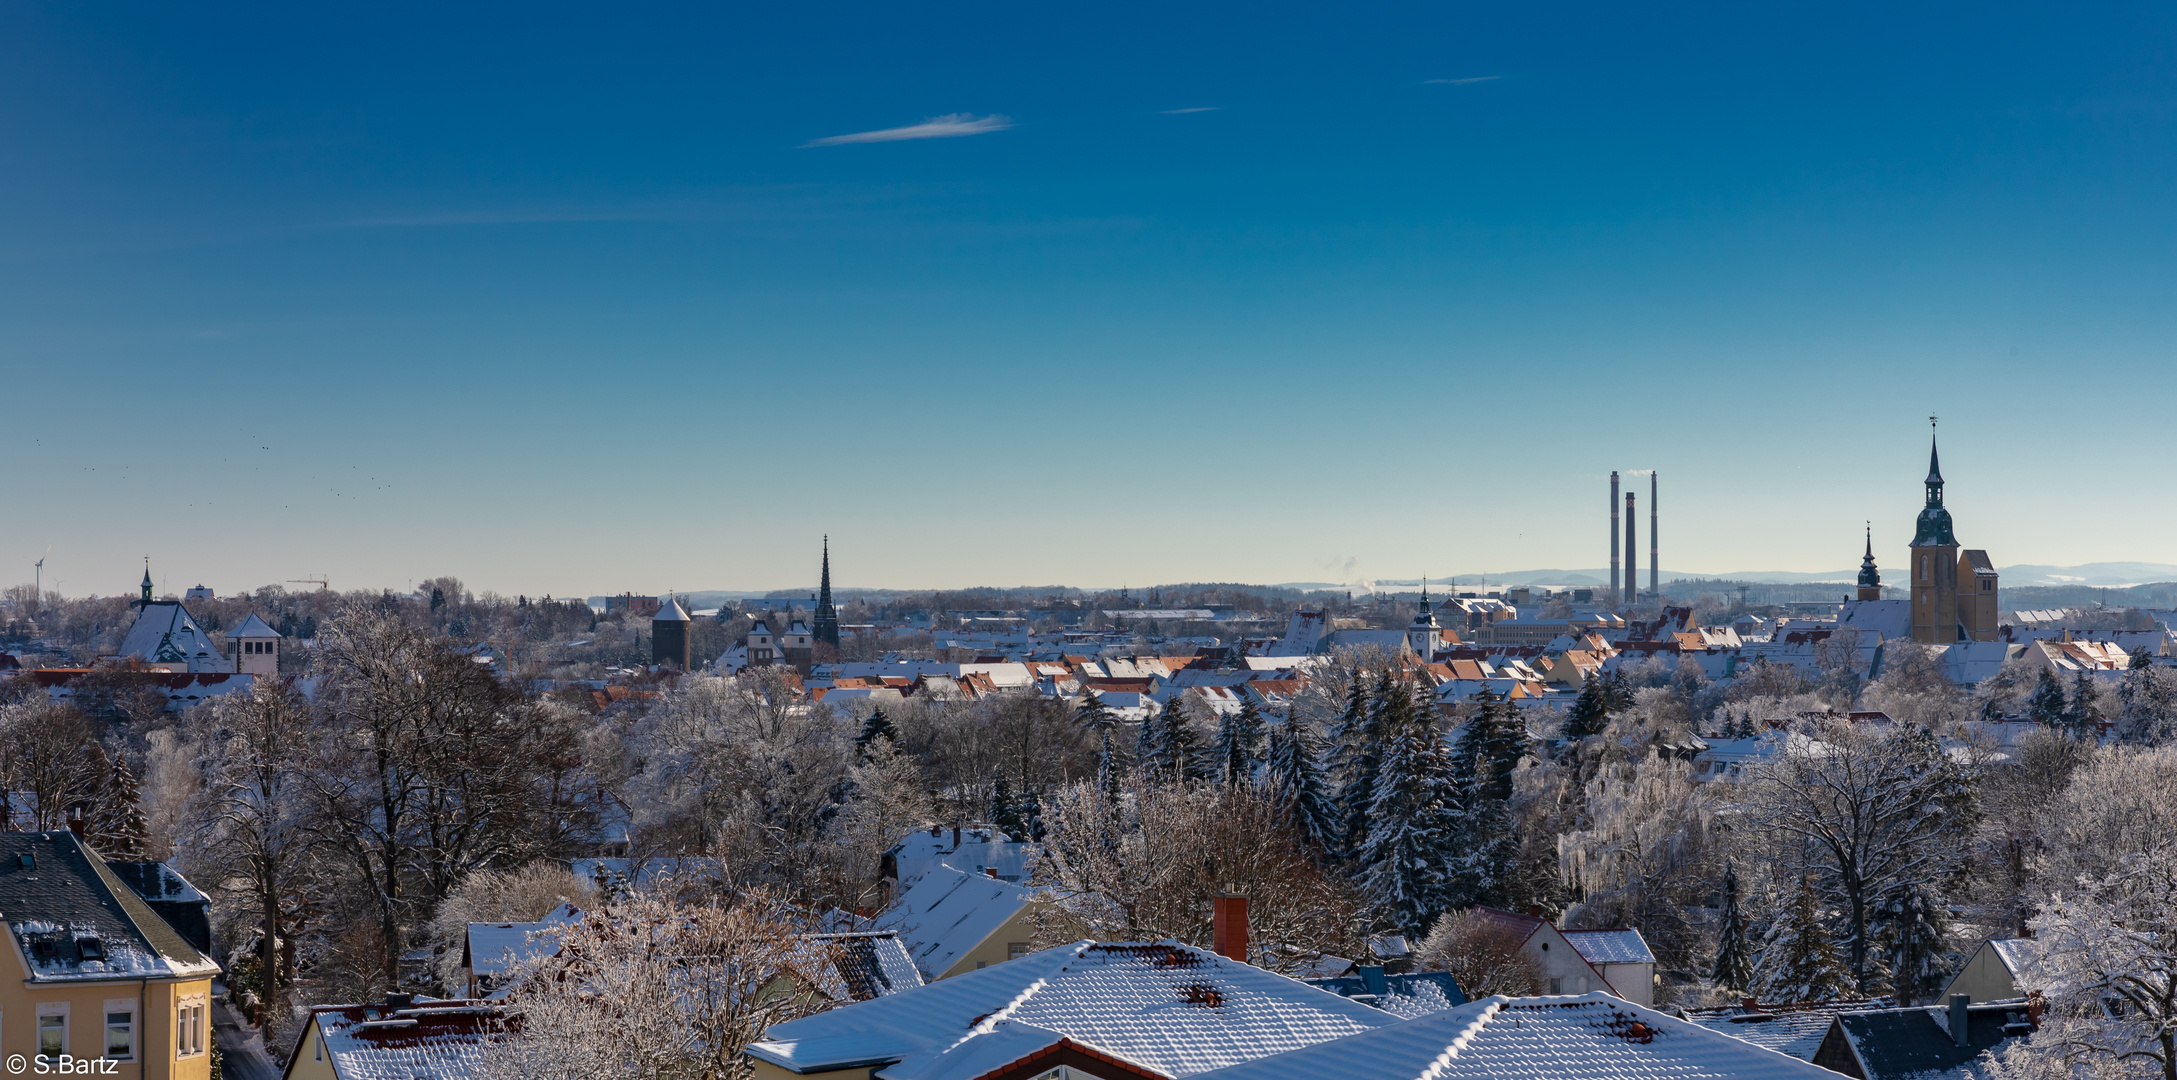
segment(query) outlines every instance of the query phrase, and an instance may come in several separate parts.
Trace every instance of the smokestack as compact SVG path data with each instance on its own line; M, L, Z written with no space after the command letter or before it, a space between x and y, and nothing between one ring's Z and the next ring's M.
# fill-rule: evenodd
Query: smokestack
M1636 494L1628 489L1624 495L1626 572L1625 577L1626 582L1627 604L1632 604L1638 597L1637 570L1637 533Z
M1619 472L1612 470L1610 481L1610 587L1613 603L1622 597L1620 574L1619 504L1620 484Z
M1969 1005L1972 999L1967 995L1952 995L1948 1007L1950 1033L1956 1045L1962 1047L1970 1045L1969 1022Z
M1249 929L1247 896L1219 894L1213 897L1213 951L1222 956L1244 963L1248 962Z
M1659 573L1657 475L1656 471L1651 471L1651 498L1650 502L1651 520L1650 551L1650 593L1660 601Z

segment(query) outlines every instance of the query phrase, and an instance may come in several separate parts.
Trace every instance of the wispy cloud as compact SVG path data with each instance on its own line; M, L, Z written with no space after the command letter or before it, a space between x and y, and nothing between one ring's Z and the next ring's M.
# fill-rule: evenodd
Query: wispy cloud
M1432 79L1424 80L1424 85L1466 85L1497 80L1502 76L1494 75L1482 76L1447 79Z
M1222 107L1210 106L1199 106L1165 110L1160 111L1164 115L1178 115L1198 113L1213 111L1217 111Z
M997 114L979 117L968 113L955 113L930 118L918 124L821 138L803 144L803 148L853 144L970 136L1005 130L1014 125L1010 118Z

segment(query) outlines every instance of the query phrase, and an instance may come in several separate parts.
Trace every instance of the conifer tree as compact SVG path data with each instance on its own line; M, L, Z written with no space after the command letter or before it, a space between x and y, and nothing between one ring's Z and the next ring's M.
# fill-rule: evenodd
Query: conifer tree
M1947 919L1940 904L1932 900L1917 883L1901 890L1884 903L1880 936L1893 982L1893 993L1900 1005L1911 1005L1938 994L1949 973L1947 963Z
M1338 811L1329 796L1312 737L1299 721L1289 718L1270 726L1266 770L1268 782L1284 806L1295 828L1322 852L1334 855L1340 851L1341 834Z
M880 706L867 717L861 730L855 741L858 750L866 750L872 741L877 738L883 738L897 745L898 737L896 727Z
M1810 878L1803 878L1785 908L1779 913L1765 940L1757 989L1760 997L1778 1003L1829 1000L1849 991L1853 983L1824 925L1823 913Z
M1182 697L1176 694L1166 701L1156 717L1156 743L1153 760L1153 773L1173 783L1200 777L1201 768L1198 738L1184 707Z
M1121 791L1121 777L1123 768L1115 759L1109 727L1102 732L1098 778L1098 785L1110 802L1116 808Z
M1136 726L1136 737L1134 751L1134 765L1146 778L1155 779L1157 749L1160 742L1157 729L1164 711L1160 709L1148 713Z
M1329 765L1340 785L1335 796L1347 852L1354 853L1365 840L1376 775L1381 759L1381 732L1376 711L1372 708L1364 674L1356 667L1351 673L1351 681L1345 709L1330 731ZM1379 676L1379 688L1385 681Z
M1710 978L1716 987L1730 991L1743 991L1753 984L1754 976L1748 929L1741 907L1741 887L1734 868L1727 863L1723 884L1723 909L1717 951Z
M103 780L86 829L90 843L104 858L116 861L141 861L145 856L147 824L141 808L139 784L127 761L126 752L115 756L112 766Z
M1527 735L1515 708L1485 689L1476 698L1480 708L1462 727L1457 748L1450 754L1450 776L1456 802L1456 822L1452 845L1450 898L1454 906L1503 903L1517 849L1509 806L1517 763L1527 751Z
M1364 887L1386 918L1412 941L1424 936L1449 905L1448 850L1456 824L1449 762L1434 724L1416 716L1406 687L1391 687L1391 702L1405 702L1382 709L1386 721L1379 768L1369 812L1370 829L1359 852Z
M1601 734L1606 727L1608 710L1601 678L1591 673L1585 679L1581 690L1568 712L1561 733L1566 753L1571 753L1584 738Z
M1018 812L1017 803L1012 793L1010 785L1003 775L993 777L991 794L985 817L989 822L1015 840L1023 839L1027 829Z
M2039 673L2035 688L2029 700L2027 714L2029 720L2047 727L2058 727L2063 725L2067 708L2067 703L2061 687L2050 670L2044 667Z
M2074 683L2064 717L2064 725L2076 738L2095 738L2099 733L2098 718L2094 703L2094 689L2085 670L2081 669L2075 673Z
M1100 696L1093 689L1085 690L1077 702L1074 717L1076 723L1093 731L1106 731L1117 723L1117 717L1104 703Z
M1212 748L1212 758L1220 780L1228 785L1242 785L1251 782L1255 766L1261 759L1266 724L1252 697L1243 692L1241 706L1237 711L1221 715L1217 738Z
M1623 668L1619 667L1606 674L1603 680L1604 698L1607 712L1618 712L1632 707L1634 703L1633 689L1630 685L1624 673Z
M1025 835L1017 838L1037 842L1043 841L1046 835L1046 829L1041 815L1040 798L1033 788L1028 788L1021 793L1016 803L1019 817Z

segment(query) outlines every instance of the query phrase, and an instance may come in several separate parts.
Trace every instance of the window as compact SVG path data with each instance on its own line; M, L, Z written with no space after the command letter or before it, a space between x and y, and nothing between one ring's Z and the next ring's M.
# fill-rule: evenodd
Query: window
M1552 995L1557 995L1562 993L1562 979L1558 977L1553 977L1549 979L1549 987L1548 992Z
M68 1005L64 1003L39 1004L37 1021L38 1051L40 1058L49 1061L57 1061L69 1051L67 1032Z
M1008 942L1008 960L1021 958L1029 954L1031 950L1031 942Z
M191 1056L204 1053L206 997L201 994L181 1000L177 1005L176 1018L176 1058Z
M115 1002L107 1002L104 1057L115 1060L134 1060L135 1026L135 1015L132 1002L121 1003L127 1007L118 1009Z
M1927 555L1922 555L1920 562L1920 575L1923 580L1927 580L1931 578L1931 557Z

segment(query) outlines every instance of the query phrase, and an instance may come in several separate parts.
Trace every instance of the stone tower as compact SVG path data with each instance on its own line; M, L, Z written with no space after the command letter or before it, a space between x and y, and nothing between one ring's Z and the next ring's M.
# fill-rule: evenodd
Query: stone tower
M652 619L652 664L684 672L689 670L692 658L690 636L691 618L675 597L669 596Z
M1426 582L1424 578L1422 585L1421 595L1416 614L1406 634L1406 645L1425 663L1430 662L1442 640L1440 627L1434 615L1426 590Z
M1916 522L1916 530L1910 546L1912 607L1911 614L1912 639L1922 643L1945 644L1960 641L1958 573L1960 557L1951 517L1943 503L1944 482L1940 473L1937 447L1931 435L1931 468L1925 481L1926 503Z
M226 635L228 641L236 644L236 670L241 673L270 677L278 674L282 636L253 612Z

